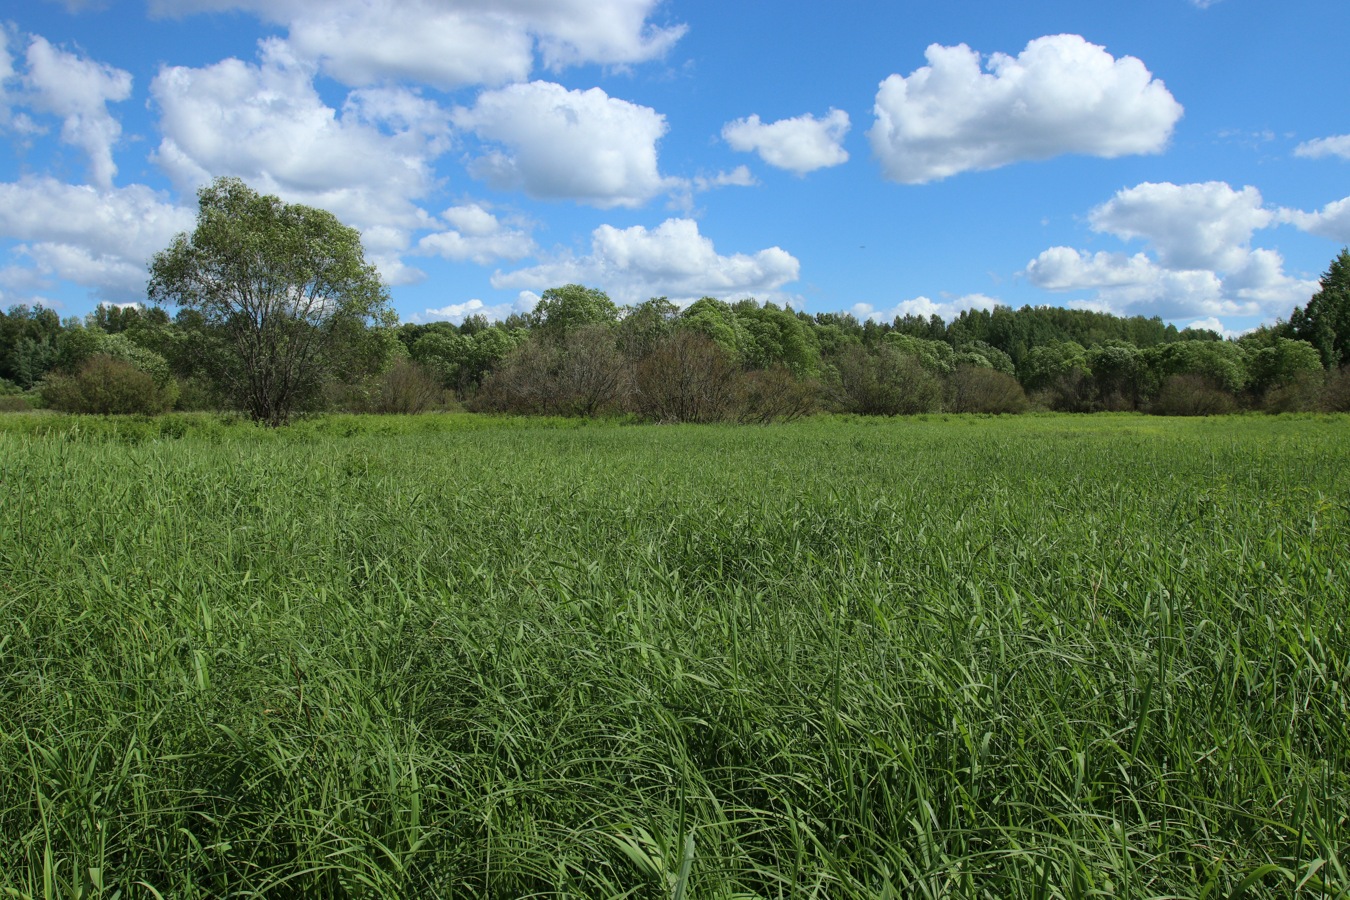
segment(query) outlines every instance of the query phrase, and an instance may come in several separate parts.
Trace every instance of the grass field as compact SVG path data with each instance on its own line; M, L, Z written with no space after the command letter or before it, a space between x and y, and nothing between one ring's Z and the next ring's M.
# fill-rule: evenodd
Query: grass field
M1137 416L816 420L776 427L653 427L443 417L315 420L276 433L202 416L127 423L16 414L0 420L0 895L17 897L902 898L911 897L1350 897L1350 418L1338 417L1165 420Z

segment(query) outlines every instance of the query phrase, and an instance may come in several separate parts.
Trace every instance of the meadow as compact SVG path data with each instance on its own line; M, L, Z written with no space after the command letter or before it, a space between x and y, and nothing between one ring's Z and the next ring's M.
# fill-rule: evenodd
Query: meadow
M0 417L0 897L723 898L1350 897L1350 417L1162 419L1135 415L817 419L772 427L623 425L445 415L401 418L324 417L273 431L205 415L122 420L15 414Z

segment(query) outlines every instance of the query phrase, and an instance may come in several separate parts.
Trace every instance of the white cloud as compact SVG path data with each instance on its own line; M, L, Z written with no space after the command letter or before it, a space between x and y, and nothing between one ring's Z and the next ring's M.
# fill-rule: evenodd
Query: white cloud
M537 59L552 70L588 63L622 66L661 58L685 32L684 26L657 26L649 22L661 0L434 0L152 0L151 11L166 16L221 10L244 10L288 28L288 42L305 58L320 63L326 73L350 85L370 85L392 80L410 80L447 89L473 84L500 85L529 78Z
M922 295L912 299L902 301L890 308L878 309L870 304L862 303L855 304L850 310L854 316L860 320L870 320L882 323L891 323L896 317L917 316L927 319L936 314L945 321L952 321L963 311L971 309L992 310L1000 301L979 293L952 298L942 301L935 301L928 297Z
M1295 148L1294 155L1299 157L1310 158L1321 158L1329 156L1335 156L1345 159L1350 159L1350 135L1341 135L1311 140L1300 144Z
M479 204L469 204L446 209L441 218L452 227L422 237L417 246L418 252L457 261L470 261L484 266L501 259L516 260L534 253L535 247L532 238L523 230L506 226L494 215Z
M965 45L951 47L932 44L925 53L929 64L904 77L892 74L880 84L874 109L876 121L868 134L887 179L904 183L925 183L970 170L992 169L1019 161L1046 159L1071 152L1109 158L1162 151L1183 111L1161 81L1154 78L1141 61L1133 57L1114 58L1104 49L1076 35L1055 35L1032 40L1017 58L995 52L982 70L980 55Z
M1254 233L1284 220L1293 213L1266 209L1259 191L1249 186L1237 191L1222 181L1197 184L1145 183L1118 192L1114 198L1092 210L1088 217L1093 230L1127 240L1143 240L1151 251L1132 254L1105 252L1088 253L1063 246L1050 248L1029 263L1023 274L1036 286L1053 291L1094 291L1093 302L1120 314L1160 315L1166 319L1235 315L1274 318L1305 302L1317 284L1285 274L1283 257L1275 250L1250 247Z
M482 140L502 146L472 161L469 171L499 189L522 189L533 198L569 199L603 208L640 206L662 191L679 186L677 182L659 175L657 144L668 128L664 117L652 109L608 96L602 89L570 90L548 81L514 85L481 94L472 108L459 108L454 111L454 124L477 134Z
M1260 191L1249 186L1237 191L1221 181L1197 184L1145 183L1119 191L1113 199L1091 211L1089 220L1094 230L1123 238L1145 240L1157 253L1160 264L1169 269L1207 269L1230 270L1245 264L1253 232L1271 225L1275 215L1264 208Z
M260 191L329 210L345 222L360 229L372 260L391 283L409 283L422 275L398 262L398 254L408 247L411 231L431 224L415 201L435 186L434 160L450 146L449 113L432 101L405 89L385 88L353 91L340 112L324 103L313 86L314 69L295 58L281 41L264 41L258 65L230 58L205 68L168 67L161 70L151 85L151 93L160 110L163 139L152 157L185 193L221 175L239 176Z
M166 248L176 234L194 227L195 212L168 202L164 196L142 185L106 190L66 184L47 178L0 184L0 235L23 242L19 252L31 259L39 273L89 287L105 299L129 300L144 297L148 263L155 253Z
M832 108L823 120L807 114L763 125L757 114L724 125L722 136L733 149L743 152L756 152L768 164L791 171L800 176L817 169L840 165L850 157L841 144L850 127L848 113Z
M748 187L754 186L758 183L747 166L741 165L732 170L719 172L712 176L696 176L692 181L691 185L694 190L702 192L718 188L731 186Z
M513 314L523 314L532 311L541 299L538 295L530 291L521 291L516 300L512 302L490 305L477 298L458 304L451 304L441 308L430 308L412 317L413 322L424 323L434 321L449 321L459 325L469 316L480 315L494 322L503 320Z
M125 101L131 94L132 76L126 71L87 59L54 46L41 36L32 36L25 57L26 69L21 78L23 90L9 95L6 103L0 101L0 123L9 120L7 105L22 105L38 113L56 116L62 120L61 141L84 151L88 158L90 181L101 188L110 188L117 169L111 152L121 136L121 124L108 112L107 103ZM0 47L0 83L18 76L7 47ZM43 129L26 116L18 115L10 124L22 133L37 133Z
M1292 224L1304 231L1324 237L1343 244L1350 244L1350 196L1328 204L1321 211L1310 212L1288 209L1279 210L1278 217L1280 221Z
M779 247L772 247L753 254L718 255L711 240L700 234L696 223L691 219L673 218L650 230L640 225L621 230L605 224L593 231L590 255L579 258L567 255L531 268L493 275L493 287L545 288L567 283L588 283L604 289L620 303L639 302L653 296L669 296L675 303L710 295L728 300L753 295L765 299L783 285L799 278L800 261Z

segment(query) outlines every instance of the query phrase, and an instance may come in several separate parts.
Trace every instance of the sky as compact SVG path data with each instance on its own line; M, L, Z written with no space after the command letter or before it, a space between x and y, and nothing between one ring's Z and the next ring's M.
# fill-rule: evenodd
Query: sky
M378 266L402 322L496 318L531 309L546 288L574 282L601 289L623 305L662 295L683 305L705 295L888 320L907 313L952 317L968 307L1051 305L1151 316L1237 335L1306 303L1330 261L1350 239L1350 111L1342 34L1347 0L944 0L816 0L0 0L0 307L40 303L69 317L144 299L148 260L195 223L196 191L217 176L238 176L259 191L327 210L361 231L367 260Z

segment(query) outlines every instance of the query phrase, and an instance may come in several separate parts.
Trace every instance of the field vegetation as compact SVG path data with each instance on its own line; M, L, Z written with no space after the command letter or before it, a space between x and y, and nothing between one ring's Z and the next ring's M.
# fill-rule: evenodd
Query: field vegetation
M311 418L278 430L208 414L102 418L33 413L0 418L0 894L9 897L715 898L1350 897L1350 421L1345 417L819 417L771 427L600 424L583 419L494 419L470 415Z

